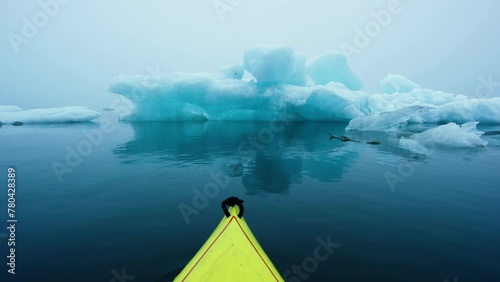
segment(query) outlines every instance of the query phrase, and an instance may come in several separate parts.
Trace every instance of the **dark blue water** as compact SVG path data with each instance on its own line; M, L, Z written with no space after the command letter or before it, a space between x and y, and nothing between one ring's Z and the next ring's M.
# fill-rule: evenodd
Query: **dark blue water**
M116 123L99 138L100 124L3 126L0 130L0 180L1 226L7 226L7 168L13 166L17 172L16 280L7 275L5 229L0 230L1 281L120 281L116 276L126 273L128 281L169 281L198 250L223 217L219 202L232 195L245 199L245 217L255 235L280 272L290 271L289 281L412 281L476 281L500 281L500 144L498 135L489 137L490 144L485 148L451 150L439 148L427 156L414 154L398 147L398 139L402 134L348 134L359 140L377 140L383 144L347 143L327 139L329 133L342 134L346 123L293 123L278 132L269 131L269 123L146 123ZM325 260L309 266L319 239L341 245ZM193 214L184 217L179 207L190 207ZM305 261L307 266L298 273L294 265L302 266ZM56 174L53 164L66 169ZM89 143L85 132L92 137L95 144ZM212 188L207 195L204 189L207 185ZM422 131L421 126L408 131ZM482 127L493 131L499 127ZM77 157L67 152L76 151Z

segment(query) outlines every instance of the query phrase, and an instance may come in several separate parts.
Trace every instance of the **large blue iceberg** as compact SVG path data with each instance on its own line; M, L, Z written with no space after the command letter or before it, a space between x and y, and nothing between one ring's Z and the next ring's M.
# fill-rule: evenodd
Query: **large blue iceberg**
M246 49L242 64L220 68L222 73L163 73L152 76L142 75L122 75L115 78L109 88L110 92L122 95L133 103L133 110L121 118L126 120L147 121L221 120L236 121L270 121L285 116L290 121L350 121L356 118L364 117L364 121L357 126L353 126L352 130L367 130L361 124L370 124L378 129L391 128L392 124L384 124L384 119L388 122L392 122L384 112L392 112L415 106L428 108L428 111L417 112L407 116L398 115L401 123L446 123L451 122L462 123L475 121L485 123L500 123L500 98L474 99L465 96L424 88L401 75L389 75L381 81L381 93L369 93L362 91L363 81L360 75L350 67L348 60L342 53L330 52L308 59L288 46L260 45Z
M361 90L363 86L363 81L360 75L350 67L346 56L340 52L330 52L314 57L308 60L306 66L307 73L315 84L325 85L331 82L340 82L348 88L352 90Z
M306 75L305 70L306 56L295 52L295 50L287 46L259 45L247 49L244 54L244 69L251 73L258 83L264 85L286 84L299 85L303 86L306 85Z

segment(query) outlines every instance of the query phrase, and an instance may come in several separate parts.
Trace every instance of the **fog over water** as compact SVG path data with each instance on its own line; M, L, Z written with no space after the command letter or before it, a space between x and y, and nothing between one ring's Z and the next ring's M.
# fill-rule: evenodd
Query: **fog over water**
M0 10L1 23L0 60L0 104L12 104L24 108L70 106L86 106L96 109L108 106L115 96L106 91L115 74L147 74L148 67L167 72L216 72L218 67L242 62L244 50L251 45L269 43L288 45L310 57L348 45L358 49L351 57L351 64L365 79L364 92L378 92L379 81L389 73L402 74L424 87L472 96L480 83L485 80L500 81L498 47L495 36L500 27L497 15L500 3L494 0L459 2L442 0L406 1L297 1L286 0L220 1L111 1L107 2L32 0L28 1L3 1ZM368 29L368 43L361 45L354 43L361 38L358 29L365 34ZM389 19L382 16L393 4L397 13L391 13ZM496 88L490 95L500 96ZM378 16L383 18L374 26ZM25 25L33 25L34 31Z

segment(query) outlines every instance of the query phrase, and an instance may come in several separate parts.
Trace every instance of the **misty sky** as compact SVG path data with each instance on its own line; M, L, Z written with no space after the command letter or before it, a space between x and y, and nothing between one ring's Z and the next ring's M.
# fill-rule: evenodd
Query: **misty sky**
M219 66L241 63L245 48L254 44L271 43L288 45L310 57L332 50L337 50L343 42L353 44L356 28L364 29L373 18L372 13L387 9L388 0L333 1L329 0L244 0L231 11L226 12L222 21L214 9L212 0L169 1L165 0L135 1L130 0L100 1L69 1L25 44L20 44L18 54L13 50L8 33L22 35L23 17L33 22L33 16L43 10L37 0L5 1L0 4L1 32L0 49L0 105L12 104L25 108L82 105L98 110L109 105L115 96L107 92L108 85L116 74L147 74L146 68L159 66L162 72L216 72ZM468 1L434 0L401 0L402 12L393 15L389 25L381 30L360 53L352 56L351 64L365 79L365 92L377 92L379 82L387 73L400 73L425 87L473 96L479 77L493 76L494 81L500 81L498 44L500 1L492 0ZM492 94L500 96L500 88Z

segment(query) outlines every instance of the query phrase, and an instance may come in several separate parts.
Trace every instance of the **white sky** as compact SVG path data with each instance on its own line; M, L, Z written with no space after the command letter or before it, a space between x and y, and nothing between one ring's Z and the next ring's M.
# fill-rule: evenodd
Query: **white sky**
M107 106L114 97L106 91L113 76L120 74L146 74L146 67L159 65L163 72L213 72L223 65L241 63L245 48L254 44L271 43L288 45L311 57L331 50L338 50L342 42L353 44L356 26L362 29L374 18L370 13L386 9L389 0L360 0L356 1L320 0L244 0L230 12L225 13L222 22L213 7L213 0L85 1L71 0L60 8L57 14L15 53L8 38L10 32L21 35L23 16L31 20L36 13L43 10L36 0L4 1L0 4L0 51L0 104L13 104L25 108L82 105L97 109ZM500 1L492 0L465 1L437 0L401 0L402 10L359 54L352 57L351 64L364 78L366 92L377 92L379 82L387 73L400 73L425 87L473 96L479 77L493 76L494 81L500 81L498 46L500 25ZM500 88L491 94L500 97Z

